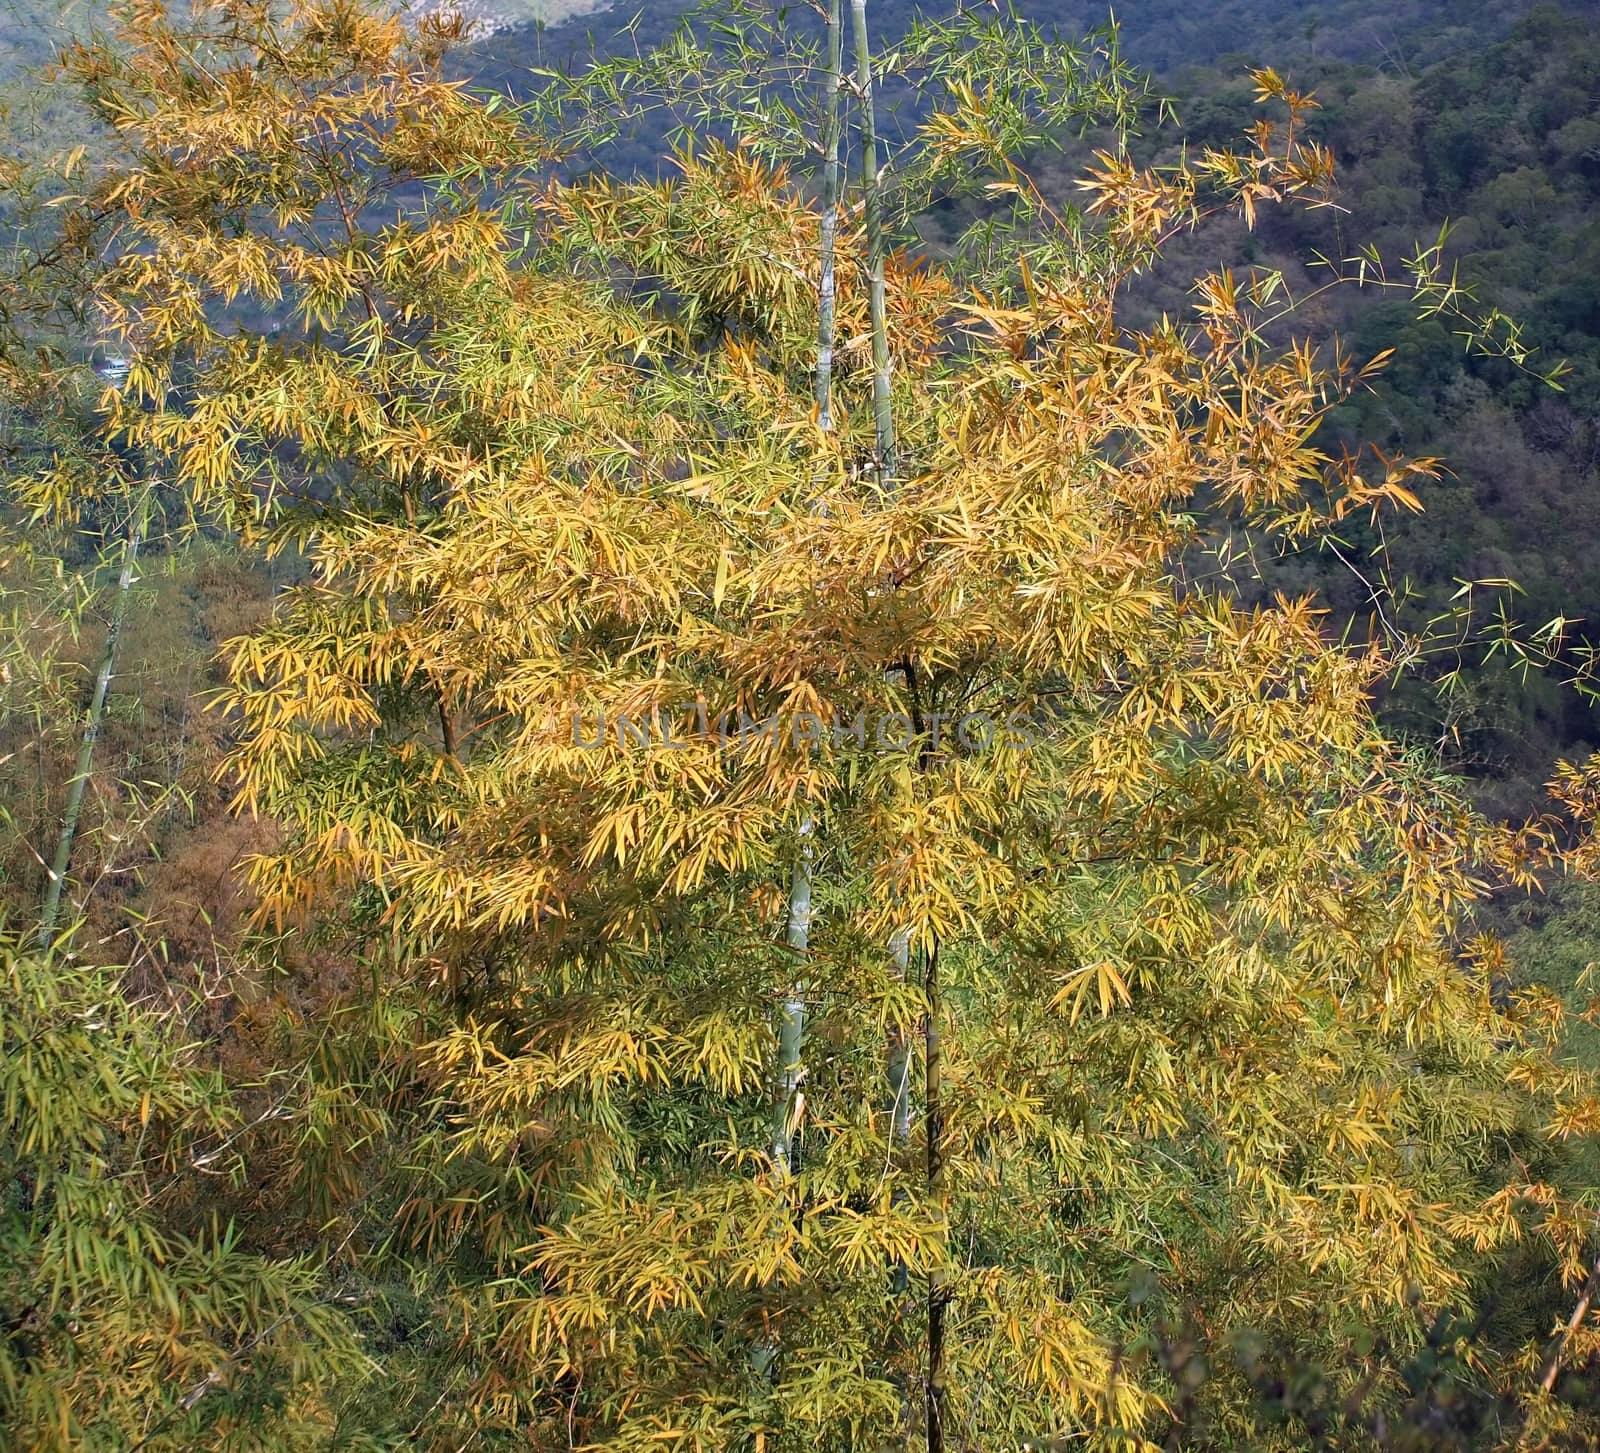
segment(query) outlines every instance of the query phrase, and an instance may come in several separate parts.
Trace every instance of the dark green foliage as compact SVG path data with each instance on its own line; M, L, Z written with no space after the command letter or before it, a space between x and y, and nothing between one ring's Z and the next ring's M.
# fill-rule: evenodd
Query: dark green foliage
M1293 591L1312 589L1359 630L1371 629L1372 556L1388 545L1387 583L1401 603L1400 624L1420 630L1448 609L1465 581L1514 581L1471 593L1476 627L1492 638L1505 618L1525 636L1560 617L1568 622L1551 672L1524 675L1485 645L1441 655L1432 674L1449 692L1409 688L1389 702L1389 720L1478 780L1487 806L1511 814L1530 808L1553 755L1582 755L1600 736L1593 708L1563 683L1600 622L1600 354L1600 37L1585 7L1539 6L1493 46L1469 48L1428 68L1301 58L1293 77L1323 104L1310 126L1339 162L1339 212L1269 211L1252 233L1236 222L1217 223L1172 244L1165 268L1143 286L1129 321L1182 311L1194 270L1223 258L1237 268L1281 269L1290 288L1302 296L1328 281L1317 255L1341 261L1369 240L1392 268L1449 223L1445 256L1483 301L1516 315L1541 365L1570 364L1559 392L1502 359L1475 356L1446 320L1422 318L1407 304L1343 288L1298 315L1323 344L1339 337L1359 360L1393 348L1391 363L1373 387L1332 411L1321 440L1334 451L1369 441L1394 454L1441 457L1448 471L1419 491L1425 513L1385 521L1381 536L1361 521L1349 522L1342 560L1326 552L1276 561L1274 583ZM1226 145L1252 123L1253 88L1231 59L1211 68L1191 65L1168 78L1181 125L1144 139L1148 156L1172 161L1180 145ZM1070 186L1071 159L1051 169L1053 187ZM1450 15L1464 22L1472 7L1450 7Z

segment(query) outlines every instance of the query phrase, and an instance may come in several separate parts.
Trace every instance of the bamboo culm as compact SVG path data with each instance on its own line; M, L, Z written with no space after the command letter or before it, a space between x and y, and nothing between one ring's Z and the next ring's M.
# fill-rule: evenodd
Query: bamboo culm
M778 1064L774 1097L771 1154L775 1168L786 1175L793 1171L794 1149L793 1139L798 1117L800 1087L803 1076L803 1048L805 1013L805 986L800 965L796 966L795 980L777 1015ZM791 874L787 942L798 958L808 953L812 913L813 819L808 813L800 826L801 845Z
M926 1018L924 1031L925 1081L926 1186L930 1209L944 1221L946 1213L944 1161L944 1109L942 1099L942 1016L939 945L936 938L926 950L925 975ZM937 1266L929 1272L927 1306L926 1453L944 1453L946 1373L944 1362L946 1310L950 1295L943 1270Z
M820 430L832 432L831 381L835 323L837 218L840 188L843 41L842 0L830 0L828 27L829 68L824 78L823 135L823 194L819 236L819 289L818 334L814 383ZM777 1016L778 1065L775 1077L771 1153L774 1166L785 1176L793 1171L793 1138L804 1052L804 986L798 978ZM787 943L800 958L808 953L812 912L813 818L808 812L800 824L802 843L791 874Z
M888 1096L889 1148L887 1154L889 1161L902 1161L910 1140L910 1085L911 1063L910 1038L904 1029L897 1025L889 1030L886 1053L886 1084ZM907 927L895 933L890 942L892 962L900 979L904 982L910 975L910 931ZM898 1298L907 1291L908 1277L904 1262L897 1259L890 1268L890 1291Z
M39 939L40 949L48 949L54 937L82 807L100 733L138 559L148 520L150 489L146 485L133 510L123 548L123 555L104 646L66 799L54 855L49 867L41 905Z
M841 183L843 35L842 0L830 0L828 23L828 69L824 78L822 200L819 239L820 262L819 282L818 342L814 382L819 428L824 432L833 432L831 388L835 333L836 289L836 242Z
M890 488L896 476L896 441L891 399L891 364L887 328L885 283L886 247L872 80L872 59L865 0L851 0L857 89L860 112L860 140L864 222L868 252L868 280L873 369L873 401L877 478L881 487Z
M885 273L887 253L872 74L872 55L865 0L851 0L856 84L859 105L863 215L868 257L868 293L873 369L872 389L876 474L880 489L893 490L897 482L899 461L892 402L891 354L888 335ZM925 1035L925 1110L930 1201L938 1205L943 1199L943 1122L940 1098L940 1055L938 1017L938 952L936 943L927 951L926 982L929 998ZM944 1418L944 1325L947 1294L942 1275L930 1275L927 1306L926 1435L928 1453L942 1453ZM892 1030L885 1055L889 1094L891 1150L908 1143L910 1127L910 1059L907 1035ZM910 974L909 931L903 929L891 942L891 954L903 979ZM890 1267L891 1289L902 1293L906 1280L903 1266ZM908 667L905 680L909 690L914 682Z

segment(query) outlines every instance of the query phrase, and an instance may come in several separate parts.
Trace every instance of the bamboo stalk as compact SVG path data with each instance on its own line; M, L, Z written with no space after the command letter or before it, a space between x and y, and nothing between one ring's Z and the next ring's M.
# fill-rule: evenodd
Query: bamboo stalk
M819 287L818 338L813 382L820 430L832 433L831 380L835 333L837 219L840 187L840 158L842 135L842 75L843 45L842 0L830 0L828 23L829 68L824 77L823 138L823 192L819 236ZM777 1015L778 1065L775 1077L771 1153L774 1166L787 1176L793 1172L793 1138L803 1070L805 1005L803 981L799 977ZM808 954L812 913L814 847L811 841L815 819L807 812L800 825L802 844L791 873L787 943L799 957Z
M451 759L458 759L458 741L454 718L447 701L443 688L436 686L436 700L438 719L440 724L443 753Z
M58 838L42 897L39 936L40 949L49 949L55 930L86 789L92 771L95 749L100 735L109 688L115 669L115 663L140 549L147 525L151 490L147 484L140 495L130 520L108 629L63 812Z
M774 1097L771 1154L775 1166L784 1176L793 1172L793 1140L803 1075L803 1046L805 1015L805 985L797 967L797 978L778 1012L778 1067ZM808 952L812 912L813 818L808 814L799 827L803 840L791 874L787 943L801 957Z
M842 103L843 41L842 0L830 0L828 19L828 69L824 80L822 208L819 243L820 256L818 341L815 375L815 392L820 430L833 431L831 383L835 336L836 284L836 245L840 189L840 160L843 130Z
M879 485L889 488L896 477L897 451L891 400L891 362L887 330L885 283L886 246L872 81L872 60L865 0L851 0L858 99L860 108L861 159L864 221L868 250L869 313L871 318L876 469Z
M898 1023L889 1030L886 1048L886 1074L888 1097L888 1145L884 1166L904 1166L910 1138L910 1079L912 1064L910 1037ZM891 1301L891 1348L897 1353L902 1345L899 1330L907 1318L910 1278L904 1258L896 1256L890 1261L888 1282ZM910 976L910 929L898 930L890 940L891 957L902 983ZM901 1429L908 1438L913 1423L908 1380L897 1370L890 1376L899 1394ZM902 1203L905 1193L897 1181L891 1193L891 1204Z
M892 403L891 355L888 335L885 276L887 251L872 74L872 54L865 0L851 0L856 86L860 115L861 169L873 369L872 384L876 478L881 489L893 490L898 478L898 453ZM927 1448L932 1453L943 1448L943 1334L945 1301L942 1282L930 1277L928 1296L928 1343L926 1376ZM891 1031L886 1048L890 1151L908 1144L910 1131L910 1048L908 1035L897 1029ZM942 1120L938 1114L940 1058L935 1002L930 1002L925 1040L925 1112L927 1116L930 1198L942 1193ZM910 975L910 932L904 929L891 939L891 954L903 981ZM908 1278L903 1263L890 1267L891 1294L903 1296ZM930 948L927 963L927 985L937 993L937 945ZM905 666L906 686L912 690L914 679L909 663Z
M942 1016L939 943L936 939L928 948L925 966L926 1017L924 1030L925 1082L926 1183L929 1204L943 1220L945 1205L944 1138L945 1119L942 1098ZM945 1367L945 1317L949 1296L944 1271L936 1266L929 1272L927 1300L927 1371L925 1403L927 1453L944 1453L946 1372Z
M865 0L851 0L857 90L859 99L865 227L868 241L869 308L872 332L875 451L879 483L887 489L894 486L897 450L890 392L890 354L887 330L884 268L886 254L872 80L872 58ZM901 1031L892 1030L886 1052L891 1144L904 1145L910 1136L909 1041ZM891 954L903 980L909 975L909 930L902 930L891 939ZM891 1280L903 1278L903 1267L892 1271ZM833 15L838 11L838 0L833 0ZM835 50L835 65L843 65ZM912 685L908 666L907 685Z
M909 1142L910 1124L910 1041L904 1031L897 1027L890 1032L887 1060L887 1082L890 1098L889 1114L891 1142L895 1147L903 1147ZM902 929L891 938L891 956L901 979L906 980L910 971L910 929Z
M898 1024L890 1028L887 1038L885 1063L889 1144L886 1154L886 1165L903 1161L910 1140L910 1099L911 1045L910 1036ZM902 983L910 977L910 928L903 928L895 933L890 940L891 959ZM890 1265L890 1292L897 1299L904 1297L908 1287L908 1272L903 1260L896 1258ZM897 1201L903 1193L897 1190L891 1194Z

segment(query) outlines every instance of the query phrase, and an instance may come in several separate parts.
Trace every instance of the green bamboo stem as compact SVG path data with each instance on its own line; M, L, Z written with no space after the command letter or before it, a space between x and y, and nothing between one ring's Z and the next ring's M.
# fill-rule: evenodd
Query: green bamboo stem
M903 1027L896 1025L889 1030L886 1049L886 1085L888 1097L889 1144L886 1163L902 1163L910 1138L910 1090L911 1060L910 1038ZM901 929L890 940L892 962L901 981L907 981L910 973L910 929ZM908 1289L909 1279L905 1262L897 1257L890 1265L890 1292L897 1300L904 1297ZM897 1191L893 1194L898 1201L901 1193Z
M117 651L125 623L129 597L148 520L150 490L148 486L142 491L129 523L111 615L63 813L55 851L48 872L41 905L39 943L42 950L51 947L59 917L62 898L87 785L92 772L94 754L103 723L105 705L115 669Z
M827 57L830 63L822 84L827 89L822 100L822 216L818 244L822 262L819 270L815 384L818 426L826 434L834 433L834 322L837 293L838 195L840 191L840 149L843 139L843 68L845 64L845 31L842 0L829 0L827 19ZM805 984L797 983L778 1011L778 1074L774 1075L772 1164L788 1176L794 1169L794 1122L805 1064ZM811 948L811 869L814 851L810 841L815 821L808 812L799 827L803 842L789 881L789 947L803 957Z
M869 308L872 334L875 452L880 486L892 488L896 477L897 453L890 387L891 360L887 330L885 283L886 252L872 78L872 58L865 0L851 0L857 86L860 114L864 216L868 245ZM909 1042L901 1031L890 1032L886 1058L886 1073L890 1099L890 1144L902 1146L909 1140L910 1110L909 1083ZM909 973L909 930L897 933L891 941L891 953L903 980ZM891 1279L899 1280L904 1271L896 1268Z
M818 343L815 372L815 391L819 426L825 433L833 430L831 383L835 338L836 283L836 242L841 179L843 41L842 0L830 0L828 23L828 69L824 81L822 208L819 243L820 257Z
M904 1028L896 1024L888 1033L885 1067L888 1102L889 1146L887 1154L890 1163L902 1162L910 1141L910 1113L911 1041ZM908 928L897 931L890 940L891 958L902 983L910 977L910 932ZM908 1288L908 1275L905 1263L897 1258L890 1267L890 1290L896 1298L903 1298Z
M865 0L851 0L858 99L860 108L861 158L864 221L868 251L869 309L872 335L873 399L877 475L880 486L891 487L896 476L897 454L891 399L891 361L887 329L885 281L886 248L872 78L872 59Z
M798 975L786 999L780 1004L778 1014L778 1067L774 1097L771 1154L774 1165L784 1176L793 1172L793 1143L803 1071L803 1047L805 1016L805 983ZM813 818L808 814L801 824L802 843L791 874L787 941L790 949L802 957L808 950L812 914Z
M942 1016L939 945L936 939L927 950L925 973L926 1016L924 1033L925 1081L926 1185L930 1209L943 1221L945 1213L945 1119L942 1098ZM949 1293L944 1270L936 1265L929 1273L927 1304L927 1374L925 1404L927 1453L944 1453L946 1375L945 1362L945 1324Z
M891 1032L887 1065L887 1080L890 1097L890 1132L893 1145L901 1149L909 1142L910 1126L910 1041L904 1031L897 1028ZM910 930L901 930L891 938L891 956L901 979L906 980L910 970Z
M823 191L819 238L820 259L818 336L814 376L819 428L832 433L831 380L835 333L837 220L840 188L843 41L842 0L831 0L828 21L828 69L824 78L823 138ZM805 983L798 979L777 1014L778 1063L775 1078L771 1148L773 1164L785 1176L793 1172L793 1136L803 1065L805 1006ZM813 818L808 812L800 824L802 844L791 874L787 943L801 957L808 953L812 912Z
M899 461L892 403L891 355L888 335L885 274L887 250L872 75L872 55L865 0L851 0L856 86L859 102L863 215L867 244L868 295L873 368L872 387L876 476L879 487L891 491L897 482ZM945 1373L943 1363L944 1293L942 1282L929 1278L926 1407L928 1453L942 1453ZM908 1144L910 1129L910 1051L908 1035L893 1029L886 1048L886 1080L890 1099L889 1126L891 1152ZM930 1004L925 1085L929 1156L929 1199L942 1197L942 1118L937 1118L940 1062L935 1005ZM910 934L901 930L891 941L891 955L903 980L910 973ZM890 1266L891 1292L903 1295L907 1279L903 1264ZM928 984L937 990L937 948L928 957Z
M890 1030L886 1056L886 1075L890 1096L889 1119L890 1142L886 1162L904 1163L909 1141L911 1052L909 1035L898 1026ZM910 1322L910 1274L904 1259L894 1255L888 1267L888 1288L890 1297L888 1350L891 1357L899 1355L905 1347L904 1327ZM900 1368L891 1371L891 1381L897 1391L900 1406L899 1437L895 1446L907 1446L914 1426L912 1394L909 1379ZM897 935L890 943L901 980L909 976L909 935ZM906 1195L897 1182L891 1193L891 1205L903 1204Z

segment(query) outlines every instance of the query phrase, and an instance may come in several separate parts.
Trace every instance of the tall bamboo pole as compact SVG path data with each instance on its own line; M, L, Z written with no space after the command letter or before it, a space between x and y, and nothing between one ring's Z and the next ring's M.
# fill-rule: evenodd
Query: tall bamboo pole
M789 993L780 1006L778 1016L778 1069L774 1094L771 1155L775 1167L786 1177L793 1169L793 1141L803 1069L803 1046L806 986L801 965L797 964ZM800 826L802 841L791 875L786 943L799 959L808 953L812 914L813 818L807 813Z
M883 175L880 169L866 0L851 0L856 84L860 113L863 213L868 255L868 287L873 369L873 404L877 482L887 491L897 484L899 462L892 404L891 355L888 336L885 275L887 250L883 213ZM939 974L938 946L928 948L925 963L926 1017L924 1031L924 1109L927 1139L927 1190L931 1204L942 1205L944 1196ZM942 1453L944 1445L944 1324L948 1297L943 1275L936 1271L930 1274L927 1296L926 1437L927 1453ZM897 1030L890 1034L886 1057L891 1145L904 1145L910 1138L910 1050L907 1036ZM891 954L903 978L910 973L909 931L901 931L891 942ZM901 1291L906 1277L903 1267L891 1268L891 1289ZM907 689L915 686L909 662L905 668Z
M835 333L837 220L840 188L843 41L842 0L830 0L828 23L828 68L824 76L822 206L819 233L819 313L814 385L820 430L832 432L831 380ZM775 1078L771 1146L773 1165L786 1175L793 1171L793 1137L803 1071L805 1004L805 982L797 964L795 982L777 1015L778 1063ZM787 944L799 959L808 954L812 913L814 847L811 840L815 821L808 811L800 824L801 845L791 874Z
M879 485L892 489L896 480L897 449L890 391L891 359L887 329L885 285L886 250L872 78L872 56L865 0L851 0L856 86L860 110L861 162L864 220L868 246L869 311L872 337L875 450ZM909 1041L903 1033L896 1029L890 1034L887 1052L887 1075L891 1142L903 1145L909 1138ZM903 980L909 973L909 929L897 932L891 940L891 955ZM892 1274L897 1283L903 1276L903 1268ZM907 686L912 685L907 667Z
M878 483L888 488L896 474L896 443L891 401L891 363L887 329L885 286L886 243L883 221L882 192L873 97L872 60L865 0L851 0L857 89L860 112L860 138L864 220L868 251L868 284L872 342L875 449Z
M39 945L48 950L54 936L84 798L103 721L105 705L114 671L119 643L124 627L131 587L135 579L138 556L148 523L150 487L145 485L132 512L124 542L121 566L107 632L78 750L73 777L69 783L55 851L48 872L41 905Z
M909 1142L910 1124L910 1040L903 1030L896 1028L890 1032L888 1047L887 1074L891 1142L902 1149ZM910 972L910 929L906 928L897 932L891 940L891 956L901 979L906 979Z
M891 356L888 337L885 274L887 252L872 82L872 58L865 0L851 0L861 124L863 207L868 253L869 313L872 333L873 399L877 477L881 488L894 488L899 464L892 406ZM924 1027L924 1108L926 1140L926 1188L931 1206L942 1208L944 1197L941 1014L938 944L934 942L926 951L924 981L926 1012ZM927 1453L943 1453L945 1410L945 1316L949 1295L942 1272L936 1269L929 1275L926 1309L925 1433ZM891 1033L887 1054L891 1145L909 1139L909 1046L905 1035ZM910 974L909 936L902 932L892 941L891 949L902 976ZM903 1270L895 1267L890 1278L896 1289L904 1282ZM905 680L909 690L914 684L908 663Z
M944 1143L945 1116L942 1100L942 1015L939 944L936 939L926 950L924 983L926 1000L924 1039L925 1064L924 1105L926 1148L926 1186L930 1204L943 1221L945 1196ZM949 1298L944 1270L936 1265L929 1273L927 1299L927 1367L925 1405L927 1453L944 1453L946 1375L944 1350L946 1310Z
M819 428L826 433L833 430L831 382L835 335L836 283L836 240L841 183L843 37L842 0L830 0L828 19L828 68L824 78L822 208L819 237L820 258L818 343L815 373L815 390Z

